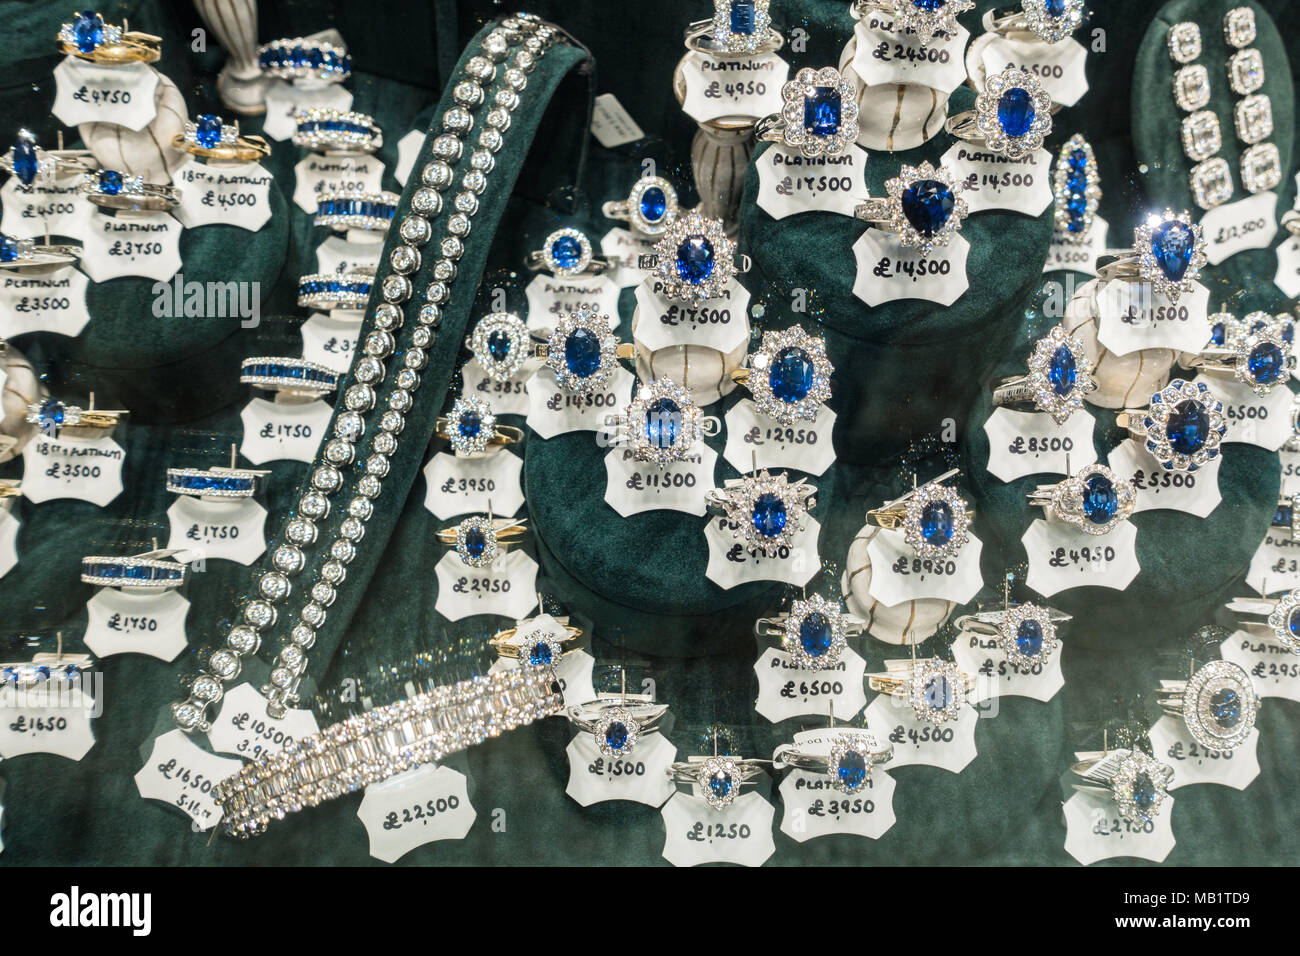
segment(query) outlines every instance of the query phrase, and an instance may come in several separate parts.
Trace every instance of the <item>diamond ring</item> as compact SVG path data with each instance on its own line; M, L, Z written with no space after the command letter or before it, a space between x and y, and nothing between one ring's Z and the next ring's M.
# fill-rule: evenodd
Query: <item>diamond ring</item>
M957 628L966 633L995 639L998 647L1012 665L1027 669L1047 662L1061 645L1057 635L1057 625L1071 620L1073 616L1052 608L1027 602L992 611L983 611L960 617L954 622Z
M841 156L856 142L859 133L857 92L856 85L832 66L818 70L806 67L799 70L795 77L783 85L781 93L783 104L781 112L761 118L754 129L757 141L778 142L808 158Z
M1085 758L1072 766L1071 772L1077 778L1073 785L1076 790L1114 798L1120 816L1128 822L1143 825L1151 823L1168 797L1168 786L1174 775L1174 769L1141 751L1118 749Z
M748 547L771 557L779 556L783 548L788 549L795 533L802 530L804 517L815 504L816 488L801 478L791 484L785 473L771 474L763 469L756 474L726 481L724 488L710 489L707 498L707 507L711 513L725 516L732 523L734 536L743 539Z
M33 239L16 239L8 235L0 233L0 268L21 272L29 270L74 263L81 258L83 246L79 243L51 244L47 242L38 244Z
M1121 478L1104 465L1092 464L1081 469L1073 476L1055 484L1041 485L1027 496L1030 505L1044 508L1047 520L1067 524L1090 535L1105 535L1131 516L1136 503L1136 491L1132 478Z
M1115 279L1149 282L1156 294L1166 296L1175 303L1182 293L1189 293L1207 259L1201 225L1192 223L1186 210L1177 215L1167 208L1162 215L1150 214L1142 225L1134 230L1134 247L1099 261L1098 276L1104 281Z
M856 19L861 19L871 12L876 11L892 16L895 25L893 32L900 35L905 32L911 32L919 38L923 48L936 36L950 36L956 33L958 26L956 16L974 8L974 0L881 0L855 0L851 9L851 15Z
M604 202L602 212L605 217L629 222L633 230L645 236L656 237L662 234L678 213L678 199L675 189L668 180L657 176L644 176L635 183L626 200Z
M821 337L810 335L796 325L784 330L764 332L761 347L747 357L747 367L738 368L731 373L732 380L748 388L759 411L781 424L789 426L801 420L815 421L821 407L830 398L830 383L833 367L826 355L825 341Z
M1092 364L1079 337L1067 334L1061 326L1055 326L1036 343L1028 363L1028 373L1023 376L1011 376L993 388L993 406L1012 406L1031 404L1037 411L1050 415L1058 425L1064 424L1074 411L1082 407L1084 395L1098 387L1092 376Z
M382 232L388 229L395 215L400 196L390 191L371 192L352 189L324 191L318 194L314 225L320 227L330 227L338 233L353 229Z
M119 65L137 62L152 63L160 59L162 41L160 37L136 31L125 31L119 26L106 23L99 12L87 10L78 13L74 21L62 24L56 38L60 52L94 63L105 65Z
M241 361L240 383L293 397L316 398L333 391L337 387L338 373L324 365L299 358L254 356Z
M166 472L166 490L172 493L206 499L220 499L251 498L255 496L259 479L272 473L268 470L217 467L207 469L187 468L168 468Z
M877 509L869 510L866 517L867 523L886 529L903 529L906 543L912 547L920 559L953 558L969 540L969 527L975 513L953 488L940 483L959 474L959 469L953 469Z
M1053 174L1054 213L1057 237L1070 244L1085 243L1089 237L1102 194L1097 163L1090 143L1080 134L1074 134L1060 149Z
M584 307L574 313L561 313L547 341L534 349L535 356L542 358L554 374L558 384L563 390L582 395L595 395L604 389L619 360L634 358L634 347L629 343L618 343L609 315Z
M1255 725L1259 699L1249 673L1238 664L1224 660L1213 660L1200 666L1188 680L1162 681L1156 697L1165 714L1182 719L1193 740L1207 750L1220 752L1231 751L1246 741Z
M1025 70L1010 67L1002 71L988 76L984 87L976 96L974 110L959 113L946 120L945 128L951 135L1012 159L1017 159L1030 154L1041 147L1044 139L1052 130L1051 98L1035 77Z
M571 277L583 275L598 275L619 264L607 256L594 254L592 244L585 234L578 229L565 227L554 231L545 240L542 249L529 252L525 259L525 266L532 271L546 271L557 277Z
M727 237L719 220L708 218L694 211L676 216L656 243L654 253L638 258L638 267L654 270L661 292L669 298L687 302L720 297L737 272L747 272L751 264L747 256L736 257L734 241Z
M382 132L371 116L363 113L326 108L297 109L294 114L296 129L292 136L292 144L317 152L339 154L366 154L374 152L383 146Z
M54 439L67 432L69 437L97 437L97 432L110 433L129 413L125 410L102 410L93 408L85 409L75 405L67 405L55 399L48 398L40 402L28 403L25 418L27 423L39 426L43 435Z
M20 129L13 145L0 159L0 168L18 177L17 189L21 192L30 192L38 181L45 184L70 173L85 173L96 164L92 154L85 150L63 150L47 151L40 148L34 135L25 128Z
M1185 367L1232 372L1236 380L1249 386L1258 395L1266 395L1276 386L1285 385L1292 376L1296 363L1291 344L1283 340L1281 331L1274 327L1267 327L1261 331L1233 338L1225 342L1223 347L1206 349L1185 362Z
M996 10L992 13L991 22L992 32L1004 35L1029 33L1046 43L1055 44L1068 38L1081 24L1085 13L1084 0L1021 0L1020 7Z
M1268 617L1266 621L1243 621L1240 628L1253 636L1273 640L1293 653L1300 654L1300 587L1273 598L1235 598L1226 605L1228 609L1243 614Z
M311 80L322 83L338 83L348 78L352 72L351 59L345 48L316 40L301 38L272 40L258 48L258 65L266 75L289 81Z
M514 426L498 425L488 402L476 397L462 397L455 401L448 415L438 417L435 426L435 436L448 440L455 455L459 457L479 457L485 455L490 447L517 444L523 441L524 435L522 430Z
M663 468L672 463L682 461L697 453L696 447L703 439L718 434L722 423L715 417L703 416L699 407L684 388L665 378L642 384L623 415L607 417L606 425L614 429L614 443L630 446L636 460L652 462Z
M898 176L885 182L887 197L869 198L855 206L854 217L896 234L904 247L915 248L923 255L928 255L933 248L947 246L952 237L960 230L968 211L967 203L961 197L966 184L945 167L936 168L926 161L917 167L902 165Z
M270 147L263 137L255 135L241 136L238 121L228 124L224 123L221 117L210 113L198 115L196 120L186 122L183 132L175 135L172 141L173 148L184 151L201 158L223 162L251 162L270 155Z
M176 550L155 550L141 555L126 557L102 556L83 556L81 563L80 580L84 583L97 586L156 591L180 587L185 581L187 565L173 558Z
M805 599L797 599L792 602L789 611L774 617L761 618L756 621L755 634L760 637L780 639L783 647L795 665L808 670L820 670L835 667L847 645L847 638L859 636L865 632L865 623L844 612L842 606L818 594Z
M354 311L364 310L369 299L374 277L374 270L366 267L360 267L345 273L331 273L309 274L301 276L298 282L298 306L307 309L330 311L335 309Z
M9 688L25 689L63 685L75 685L81 681L82 676L94 668L95 662L91 655L77 654L40 653L35 655L31 661L18 663L0 663L0 689Z
M524 322L514 313L497 312L485 315L480 319L466 343L476 361L490 380L497 382L506 382L518 373L531 353L529 332Z
M619 758L631 754L642 737L657 731L669 708L667 704L655 704L651 695L601 694L594 700L568 708L567 717L579 730L591 734L598 751L606 757Z
M893 746L887 743L882 746L871 732L852 730L837 730L828 738L829 748L824 754L819 747L811 751L799 749L797 745L782 745L773 757L776 767L825 773L833 789L845 794L856 794L871 784L873 766L887 763L893 756Z
M1147 410L1124 410L1116 415L1119 427L1126 428L1131 436L1143 443L1147 449L1167 471L1194 471L1218 457L1227 427L1227 420L1222 403L1205 383L1173 379L1159 392L1153 394Z
M179 203L180 191L172 186L145 182L141 176L126 174L116 170L103 169L85 173L80 189L92 203L100 207L136 211L161 211L173 209Z
M782 35L770 26L769 0L714 0L714 15L712 19L693 22L685 29L685 45L689 50L720 59L750 57L774 52L780 49L784 41Z
M721 811L734 802L743 786L750 784L762 771L761 760L724 756L714 756L706 758L697 757L671 764L667 770L668 777L676 783L691 784L713 809Z
M489 515L474 515L464 519L454 526L438 531L437 536L440 543L449 547L453 547L464 565L474 568L488 567L499 557L520 542L527 532L526 519L494 518Z
M958 668L956 664L935 658L900 662L899 666L886 672L869 675L869 686L871 690L904 698L911 706L917 721L938 724L957 719L969 693L975 689L975 679Z
M500 659L517 661L532 666L552 665L558 663L563 655L574 648L565 646L577 642L584 633L582 628L567 625L562 618L560 622L565 631L561 636L543 627L536 627L520 636L521 627L513 627L500 631L488 641L496 649Z

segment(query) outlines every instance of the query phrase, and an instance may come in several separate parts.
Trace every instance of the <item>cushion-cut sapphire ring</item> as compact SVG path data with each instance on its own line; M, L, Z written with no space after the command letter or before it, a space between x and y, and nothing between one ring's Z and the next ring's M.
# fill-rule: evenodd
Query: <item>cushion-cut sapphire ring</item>
M781 639L783 647L795 665L808 670L820 670L836 666L847 644L847 638L860 636L865 630L864 622L846 613L838 602L832 602L819 594L805 599L796 599L791 604L790 610L774 617L760 618L755 622L755 634L760 637Z
M1084 0L1022 0L1018 8L1008 8L994 11L991 20L992 31L1002 35L1031 34L1046 43L1055 44L1068 38L1081 24L1085 14Z
M13 145L0 159L0 168L18 177L17 189L21 192L30 192L37 182L47 183L61 176L86 172L97 164L90 152L85 150L63 150L45 151L38 146L35 136L27 129L20 129Z
M885 182L887 197L869 198L855 206L854 217L897 234L902 246L917 248L922 255L928 255L933 248L945 246L960 229L968 211L967 203L961 197L966 184L946 168L936 168L926 160L918 167L903 165L898 176Z
M879 12L891 16L895 23L894 32L900 35L904 32L911 32L920 39L923 49L934 37L954 34L958 27L956 16L974 8L974 0L855 0L851 9L851 15L856 19L861 19L871 12Z
M1053 174L1054 213L1057 239L1070 244L1080 244L1087 241L1102 194L1097 163L1091 146L1081 134L1074 134L1060 149Z
M1125 410L1117 414L1117 424L1138 439L1167 471L1195 471L1220 455L1222 441L1227 429L1227 420L1222 403L1204 382L1173 379L1159 392L1153 394L1147 410Z
M1118 749L1091 755L1073 765L1071 771L1076 778L1073 789L1114 798L1120 817L1131 823L1142 825L1151 823L1159 813L1162 805L1169 795L1167 789L1174 776L1174 769L1139 750Z
M448 440L455 455L462 457L476 457L486 454L490 446L501 446L523 442L524 434L519 428L497 424L495 416L487 402L475 397L463 397L456 400L447 416L436 419L435 434Z
M591 734L599 752L608 757L618 758L631 754L642 736L656 732L669 709L667 704L655 703L651 695L599 694L596 699L569 708L565 715L578 729Z
M843 155L854 143L859 135L857 87L834 67L826 67L818 70L806 66L781 88L783 107L780 113L771 114L759 121L755 128L756 140L778 142L808 158Z
M656 243L654 253L638 257L637 265L643 269L654 269L660 292L669 298L687 302L720 297L736 274L749 271L751 264L749 256L736 256L735 244L726 234L720 221L692 212L677 216Z
M1207 259L1201 224L1192 223L1187 210L1177 214L1167 208L1162 215L1150 214L1143 223L1134 230L1134 248L1098 260L1098 276L1104 281L1115 279L1150 283L1155 293L1166 296L1175 303L1182 293L1189 293Z
M772 474L763 470L754 474L726 481L723 488L710 489L707 496L707 507L711 513L725 516L732 524L735 537L743 539L747 547L771 557L781 556L783 549L789 549L795 533L802 530L804 516L816 503L816 489L803 478L791 483L785 473Z
M373 192L351 189L334 191L324 191L318 194L314 225L328 227L340 232L355 229L367 231L386 231L393 220L400 197L395 193L387 191Z
M489 313L479 320L465 344L490 380L497 382L507 382L523 368L526 360L533 354L527 326L515 313Z
M1063 424L1075 410L1081 408L1085 394L1098 387L1092 376L1092 364L1079 337L1067 334L1061 326L1056 326L1037 342L1028 362L1028 374L1009 377L993 387L993 406L1032 405L1037 411L1050 415L1058 425Z
M316 398L335 390L339 374L323 365L300 358L255 356L244 359L241 363L240 381L244 384L284 394L288 397Z
M258 48L258 65L264 73L270 76L290 81L314 81L320 83L332 83L341 82L349 77L352 71L351 59L346 48L308 38L292 38L272 41Z
M778 769L789 768L823 773L827 776L832 787L842 793L856 794L871 784L873 766L886 764L893 757L893 746L887 743L881 744L871 732L857 730L840 730L830 736L828 752L803 751L792 745L781 745L774 754L774 764Z
M631 343L619 343L614 334L610 317L584 306L578 312L560 314L547 342L538 344L534 350L535 356L543 358L562 389L582 395L594 395L603 390L619 359L634 358L634 348Z
M102 169L86 173L79 189L88 196L89 201L100 207L136 211L163 211L173 209L179 202L180 191L171 185L146 183L141 176L126 174L116 170Z
M217 467L207 469L185 468L168 468L166 472L166 490L176 494L204 498L230 499L235 498L250 498L255 496L259 479L271 473L267 470Z
M526 519L495 518L490 515L475 515L463 519L457 525L438 531L438 539L442 544L454 548L463 563L468 567L479 568L487 567L521 540L527 534Z
M906 541L921 559L952 558L969 540L969 527L975 513L953 488L943 485L943 481L959 474L959 469L953 469L879 508L869 510L866 517L867 523L886 529L902 529Z
M770 26L769 0L714 0L715 13L712 19L693 22L685 29L685 46L696 52L722 59L746 57L775 52L783 45L783 36Z
M328 311L337 309L355 311L364 310L369 299L374 277L374 270L367 267L358 267L346 273L303 274L298 283L298 305L303 308Z
M644 176L635 183L626 200L604 202L601 213L608 218L628 221L633 229L643 235L653 237L661 235L678 213L678 199L675 189L668 180L657 176Z
M82 247L80 243L51 244L47 243L37 244L33 239L19 239L0 233L0 268L21 272L74 263L81 258Z
M1228 608L1238 613L1267 617L1267 622L1243 621L1239 628L1254 636L1274 640L1293 653L1300 654L1300 588L1296 588L1274 599L1253 597L1235 598L1227 604Z
M82 557L80 579L84 583L97 586L147 590L165 590L181 586L184 582L188 565L172 557L178 551L172 550L158 550L131 557L97 556Z
M87 10L78 13L74 21L62 24L55 40L60 52L91 62L104 65L121 65L135 62L152 63L160 59L162 41L160 37L136 31L125 31L119 26L106 23L99 12Z
M685 460L698 452L697 445L705 438L718 434L722 425L716 417L703 415L688 391L666 377L641 385L623 415L606 417L606 426L612 429L613 443L630 447L636 460L652 462L663 468L672 463Z
M1226 341L1223 347L1205 349L1185 362L1186 367L1231 372L1237 380L1249 386L1258 395L1267 395L1274 386L1283 385L1291 378L1295 368L1295 359L1291 344L1284 340L1280 328L1267 326L1260 331Z
M538 627L520 636L521 626L501 630L488 641L495 648L500 659L519 661L532 666L552 665L558 663L563 654L575 648L566 646L574 644L583 636L584 629L566 624L566 618L558 621L564 628L563 635L557 635L546 628Z
M1061 645L1057 635L1057 625L1071 620L1072 616L1058 610L1027 602L997 610L983 611L959 617L954 623L959 630L972 635L994 638L1010 664L1026 669L1046 663Z
M946 120L945 128L951 135L1012 159L1017 159L1030 154L1041 147L1044 139L1052 131L1052 105L1050 97L1036 78L1025 70L1009 68L987 77L984 88L976 95L974 110L959 113Z
M937 724L957 719L969 693L975 689L975 678L961 670L953 663L934 658L897 662L897 666L885 672L867 675L870 690L903 698L910 704L917 720Z
M326 108L299 109L294 114L296 129L292 137L294 145L322 153L349 154L373 153L383 146L382 132L371 116L363 113Z
M26 410L26 422L39 426L43 434L54 439L67 432L68 437L95 437L99 434L109 434L129 413L124 410L104 410L92 408L86 409L73 405L67 405L50 397L40 402L28 403Z
M1197 744L1210 751L1228 752L1245 743L1255 725L1259 699L1249 673L1238 664L1224 660L1212 660L1196 669L1189 680L1162 681L1156 693L1159 704L1166 715L1182 719L1188 731Z
M691 784L713 809L722 811L732 804L744 786L753 782L763 771L763 764L768 762L755 759L726 756L691 757L686 761L673 762L667 769L667 774L674 783Z
M792 425L801 420L815 421L821 407L830 398L830 383L833 367L826 355L825 342L821 337L810 335L796 325L784 330L765 332L759 349L748 356L747 367L738 368L731 373L732 380L748 388L759 411L783 425Z
M183 132L175 135L172 144L174 148L205 159L236 163L250 162L270 155L270 147L263 137L255 135L240 135L238 121L228 124L223 122L222 117L209 113L198 115L196 120L186 122Z
M1067 524L1088 534L1097 535L1107 534L1132 514L1136 501L1136 490L1132 479L1119 477L1106 466L1099 464L1091 464L1079 470L1075 475L1055 484L1041 485L1027 496L1030 505L1044 508L1047 520Z
M545 239L542 249L529 252L525 259L525 265L532 271L547 271L558 277L601 274L619 263L610 257L594 254L590 240L578 229L565 227L553 232Z

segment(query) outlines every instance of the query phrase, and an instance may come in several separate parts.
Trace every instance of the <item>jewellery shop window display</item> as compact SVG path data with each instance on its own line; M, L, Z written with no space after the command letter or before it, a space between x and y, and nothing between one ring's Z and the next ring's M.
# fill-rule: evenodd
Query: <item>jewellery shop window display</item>
M0 90L0 381L0 864L299 864L933 865L1256 864L1297 858L1290 808L1300 695L1300 457L1294 349L1300 276L1293 79L1281 0L978 0L668 0L643 31L594 0L541 1L532 9L401 0L378 21L365 5L204 2L96 9L16 4L0 52L21 81ZM1243 820L1262 840L1225 840L1225 820Z

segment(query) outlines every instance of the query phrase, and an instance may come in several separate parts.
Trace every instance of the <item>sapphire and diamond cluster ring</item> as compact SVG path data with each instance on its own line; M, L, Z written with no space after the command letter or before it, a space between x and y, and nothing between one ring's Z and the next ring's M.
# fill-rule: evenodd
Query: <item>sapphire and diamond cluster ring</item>
M777 142L807 158L841 156L854 144L859 135L857 91L855 85L832 66L816 70L805 66L794 78L783 85L781 93L783 104L781 112L763 117L754 128L757 141Z
M1036 78L1025 70L1010 67L1000 72L989 75L982 90L976 95L974 109L954 115L946 121L945 128L952 136L1014 160L1028 155L1039 149L1052 129L1052 103L1049 95Z
M1121 478L1104 465L1092 464L1079 470L1075 475L1055 484L1041 485L1027 496L1030 505L1044 508L1047 521L1067 524L1090 535L1105 535L1132 515L1136 502L1136 489L1131 478Z
M630 447L637 461L651 462L663 468L673 463L686 460L697 453L696 446L705 438L718 434L722 425L716 417L704 415L687 390L665 377L641 385L622 416L609 416L605 424L613 430L614 443Z
M1074 245L1084 244L1090 236L1102 195L1097 162L1091 145L1081 134L1075 134L1061 147L1053 173L1054 214L1056 227L1055 235L1058 240Z
M530 334L524 321L514 313L499 312L487 314L480 319L466 342L466 346L487 377L494 382L507 382L521 371L528 358L533 355Z
M1240 629L1254 636L1273 640L1294 654L1300 654L1300 587L1274 598L1235 598L1226 606L1237 613L1258 616L1266 616L1266 621L1245 621L1240 624Z
M749 271L751 264L748 256L737 256L734 241L727 237L721 222L693 211L676 216L656 243L654 253L638 258L640 268L652 269L664 296L680 301L689 302L716 298L722 295L736 274Z
M1036 343L1028 363L1027 375L1006 378L993 388L993 405L1010 407L1030 405L1037 411L1050 415L1058 425L1063 425L1074 411L1082 407L1085 395L1098 387L1092 376L1093 367L1079 338L1068 333L1060 326L1055 326Z
M138 62L153 63L160 59L162 38L136 31L126 31L119 26L107 23L98 12L87 10L78 13L72 22L62 24L55 40L61 52L93 63L112 66Z
M559 636L547 629L538 627L519 636L520 628L514 627L502 630L492 637L489 642L497 651L499 659L523 662L530 666L557 665L562 656L575 648L567 645L576 645L583 635L583 629L565 624L563 618L560 622L565 632Z
M1260 701L1248 672L1238 664L1224 660L1213 660L1196 669L1188 680L1162 681L1156 693L1160 707L1166 715L1181 719L1195 742L1207 750L1220 753L1229 752L1245 743L1254 727Z
M534 355L542 359L553 373L560 388L566 391L585 396L598 394L605 388L620 359L634 358L634 346L630 343L619 343L614 333L610 316L584 306L576 312L560 314L546 342L535 346Z
M945 167L936 168L927 161L916 167L902 165L898 176L885 182L886 196L866 199L855 207L854 217L895 234L904 247L916 249L920 255L927 255L936 247L944 247L961 228L968 211L967 203L961 197L966 185Z
M173 209L179 202L180 191L173 186L145 182L141 176L126 174L116 170L103 169L85 173L80 189L94 205L106 208L135 211L163 211Z
M671 764L667 770L668 777L675 783L692 785L712 808L721 812L734 802L743 787L753 782L763 771L763 762L756 759L727 756L715 756L706 758L693 758Z
M1046 43L1056 44L1070 37L1081 24L1086 12L1083 0L1021 0L1019 7L996 10L991 15L992 32L1004 35L1031 34Z
M465 566L478 569L491 566L498 558L523 539L527 532L525 519L495 518L490 515L474 515L464 519L454 526L438 531L439 543L454 549Z
M525 259L525 266L532 271L546 271L557 277L572 277L586 275L599 275L619 264L611 258L596 254L588 237L578 229L567 227L553 231L546 239L541 249L530 252Z
M870 732L846 729L837 731L831 736L829 751L823 754L804 751L793 745L786 745L778 749L773 758L776 766L825 774L834 789L848 795L859 793L871 784L873 766L886 764L893 756L892 744L881 744Z
M437 419L434 434L447 440L458 457L479 457L488 453L490 448L523 442L524 434L518 427L497 424L495 415L487 402L477 397L463 397L456 400L448 414Z
M623 200L604 202L602 212L605 217L628 222L634 231L644 236L653 238L662 234L678 213L678 199L675 189L668 180L657 176L642 176L634 185L627 198Z
M1155 294L1165 296L1175 303L1182 294L1191 292L1193 284L1207 261L1206 248L1200 224L1192 223L1187 210L1177 214L1167 208L1162 215L1150 214L1143 223L1134 230L1134 248L1098 260L1098 276L1104 281L1119 280L1150 283Z
M764 332L760 347L748 356L746 366L733 370L731 379L749 389L754 404L761 413L783 425L789 426L801 421L815 421L821 408L830 397L830 381L834 368L827 357L825 342L821 337L810 335L797 325L780 331Z
M844 612L842 606L818 594L807 598L793 600L789 610L777 616L757 619L754 633L761 638L778 638L794 665L809 670L819 670L836 667L847 645L847 638L859 636L866 631L864 622Z
M911 706L917 721L938 724L958 719L968 696L975 688L975 679L961 670L956 664L935 658L901 662L901 669L868 675L870 690L903 698Z
M805 516L815 505L816 489L803 478L791 483L784 472L773 474L763 469L755 474L727 481L724 487L710 490L706 499L708 510L713 514L725 516L734 526L734 536L743 539L746 547L775 558L791 546L794 534L802 530Z
M1027 602L995 610L978 612L958 618L954 623L961 632L993 638L1009 663L1026 669L1047 663L1060 646L1056 625L1071 621L1071 615L1052 608Z
M620 758L631 754L642 737L657 731L669 709L667 704L655 703L651 695L619 694L599 694L596 699L569 708L566 715L576 728L592 735L597 750L606 757Z
M712 19L693 22L685 29L685 45L689 50L720 59L729 59L758 56L778 51L784 43L781 33L770 26L769 0L714 0L714 15Z
M220 162L241 163L254 161L270 155L270 147L263 137L255 135L240 135L238 121L228 124L215 114L207 113L198 116L196 120L186 122L183 132L175 135L172 142L173 148L184 151L201 158Z
M1174 769L1139 750L1117 749L1079 761L1070 770L1077 780L1072 784L1076 790L1113 798L1121 817L1128 822L1141 825L1151 823L1158 815L1163 804L1169 798L1168 787L1174 776Z
M1258 395L1266 395L1276 386L1284 386L1293 375L1296 362L1291 343L1284 340L1282 330L1269 323L1261 330L1226 340L1222 347L1205 349L1186 362L1186 367L1231 373L1236 380L1247 385Z
M969 528L975 513L955 490L941 482L959 474L959 470L953 469L877 509L868 510L866 523L890 530L902 530L906 541L920 559L953 558L969 540Z
M855 0L851 9L852 17L860 19L873 12L883 13L893 19L895 34L911 33L919 38L923 49L935 36L943 38L954 35L958 29L957 16L974 8L974 0Z
M1166 471L1195 471L1219 456L1228 424L1223 404L1204 382L1173 379L1160 391L1152 395L1149 407L1145 410L1126 410L1117 414L1117 424L1146 447Z

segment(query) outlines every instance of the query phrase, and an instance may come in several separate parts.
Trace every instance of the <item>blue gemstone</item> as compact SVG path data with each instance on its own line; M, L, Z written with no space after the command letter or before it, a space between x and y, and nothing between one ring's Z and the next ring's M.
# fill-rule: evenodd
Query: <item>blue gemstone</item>
M1139 810L1148 810L1154 805L1156 796L1156 788L1148 773L1143 771L1136 774L1133 785L1132 794L1133 801Z
M1279 504L1276 509L1274 517L1271 523L1272 527L1290 527L1293 520L1294 511L1290 504Z
M1046 0L1045 9L1048 15L1053 18L1059 18L1065 16L1065 0Z
M62 676L64 680L70 683L77 680L81 673L81 669L76 664L67 664L62 670Z
M934 11L942 8L945 4L947 0L912 0L913 6L919 9L927 11Z
M18 136L13 147L12 156L12 167L15 174L24 185L31 186L37 174L39 165L36 150L35 140L25 131Z
M81 11L77 16L73 24L73 34L78 50L83 53L93 52L103 40L103 23L95 11Z
M798 347L790 346L777 353L769 371L769 386L774 396L781 401L792 404L800 401L806 397L812 389L815 370L815 366L806 351Z
M1223 345L1225 341L1226 330L1223 322L1213 324L1211 335L1211 343L1217 345Z
M676 253L676 270L680 278L692 284L698 285L706 280L712 275L715 264L715 256L713 246L705 237L697 235L689 237L679 244Z
M314 70L319 70L325 60L322 52L319 48L313 47L308 54L308 65Z
M1281 337L1283 341L1289 344L1293 342L1294 338L1295 324L1293 321L1284 319L1281 326Z
M831 136L838 132L841 118L841 95L836 87L816 86L811 96L806 96L804 102L804 128L807 133L817 136Z
M905 218L922 237L931 238L940 231L950 218L955 201L951 188L939 181L926 179L913 182L901 194L901 207Z
M1070 394L1075 387L1077 380L1077 365L1073 354L1068 345L1062 344L1057 347L1050 360L1048 368L1048 378L1056 395L1064 397Z
M672 447L677 441L682 425L682 412L677 403L667 397L660 397L648 406L645 415L644 430L646 438L651 447L660 448Z
M593 332L584 328L578 328L569 334L565 342L564 352L566 366L569 372L578 377L583 378L589 377L597 371L601 364L601 349L599 337Z
M1266 341L1258 344L1252 349L1247 358L1247 365L1250 376L1258 384L1267 385L1277 381L1284 367L1285 357L1280 347L1276 343Z
M856 751L849 750L842 755L838 763L837 772L840 783L849 791L853 791L862 787L867 777L867 767L864 755Z
M543 642L539 642L531 648L529 655L529 663L534 666L548 664L552 663L553 657L552 650L549 644Z
M1087 198L1082 195L1071 195L1066 202L1066 209L1069 216L1066 229L1071 232L1082 232L1085 226L1085 218L1087 211Z
M1023 655L1029 657L1036 657L1042 652L1043 638L1043 633L1041 625L1037 620L1027 619L1021 621L1018 627L1015 640L1018 651Z
M101 170L98 175L98 184L100 191L107 195L117 195L121 190L123 183L123 178L121 173L115 170Z
M755 529L764 537L776 537L783 531L787 520L787 510L784 501L778 496L769 492L761 495L754 502L751 518Z
M651 186L642 192L639 206L642 217L648 222L653 223L658 222L664 215L667 209L667 199L664 190L658 186Z
M622 722L614 721L607 726L604 736L607 747L615 752L622 752L627 745L629 734L627 727Z
M755 5L753 0L732 0L730 8L730 31L735 34L750 35L754 33L755 27Z
M946 501L931 501L922 508L920 519L921 536L926 543L937 546L945 545L951 541L955 530L951 506Z
M32 668L32 676L36 683L45 683L51 678L51 668L47 665L39 665Z
M725 799L732 789L733 785L733 781L730 775L722 772L718 772L709 779L708 784L709 788L716 798L720 800Z
M1292 635L1296 637L1300 637L1300 606L1292 611L1288 619L1287 626Z
M1189 226L1176 220L1171 220L1160 225L1153 234L1151 244L1152 252L1161 271L1170 282L1178 282L1182 280L1190 265L1194 250L1194 234Z
M1113 519L1118 509L1118 494L1112 482L1103 474L1093 474L1084 484L1082 500L1082 509L1085 517L1093 523L1099 525L1104 525Z
M472 558L479 558L484 554L487 548L487 538L485 532L479 528L475 527L468 530L464 536L464 544L465 552Z
M502 362L509 356L511 348L511 337L502 330L495 330L487 336L487 348L490 355L496 362Z
M1230 688L1225 688L1218 691L1211 697L1210 706L1211 714L1215 722L1224 729L1231 729L1239 724L1242 716L1241 698L1236 691Z
M0 673L0 684L15 684L19 683L20 673L18 668L13 666L7 666Z
M810 657L819 658L825 655L831 647L833 634L830 623L826 616L818 612L814 612L805 616L800 625L799 633L801 646L804 652Z
M62 425L65 417L65 407L62 402L52 399L46 399L40 406L38 416L42 427L48 429Z
M997 115L998 121L1004 133L1010 137L1022 137L1032 128L1036 113L1029 94L1026 90L1016 87L1004 91L998 100Z
M566 235L557 239L552 243L551 250L552 257L559 268L566 270L575 268L579 265L582 255L582 246L576 237Z
M202 147L209 149L216 147L221 141L222 131L222 123L221 118L213 114L207 113L199 116L196 125L195 140Z
M1209 414L1204 405L1193 399L1185 399L1176 405L1170 414L1166 426L1166 434L1173 449L1181 455L1191 455L1203 447L1209 432Z
M926 706L935 710L941 710L947 708L952 702L952 688L948 679L942 675L936 675L927 682L923 689L923 696Z
M5 235L0 235L0 262L12 262L17 260L19 247L17 240Z
M1065 184L1067 191L1073 194L1080 195L1086 191L1087 185L1087 178L1084 170L1069 167Z
M473 410L469 410L462 413L457 424L458 431L461 436L468 439L472 439L478 436L482 428L482 419L479 413Z

